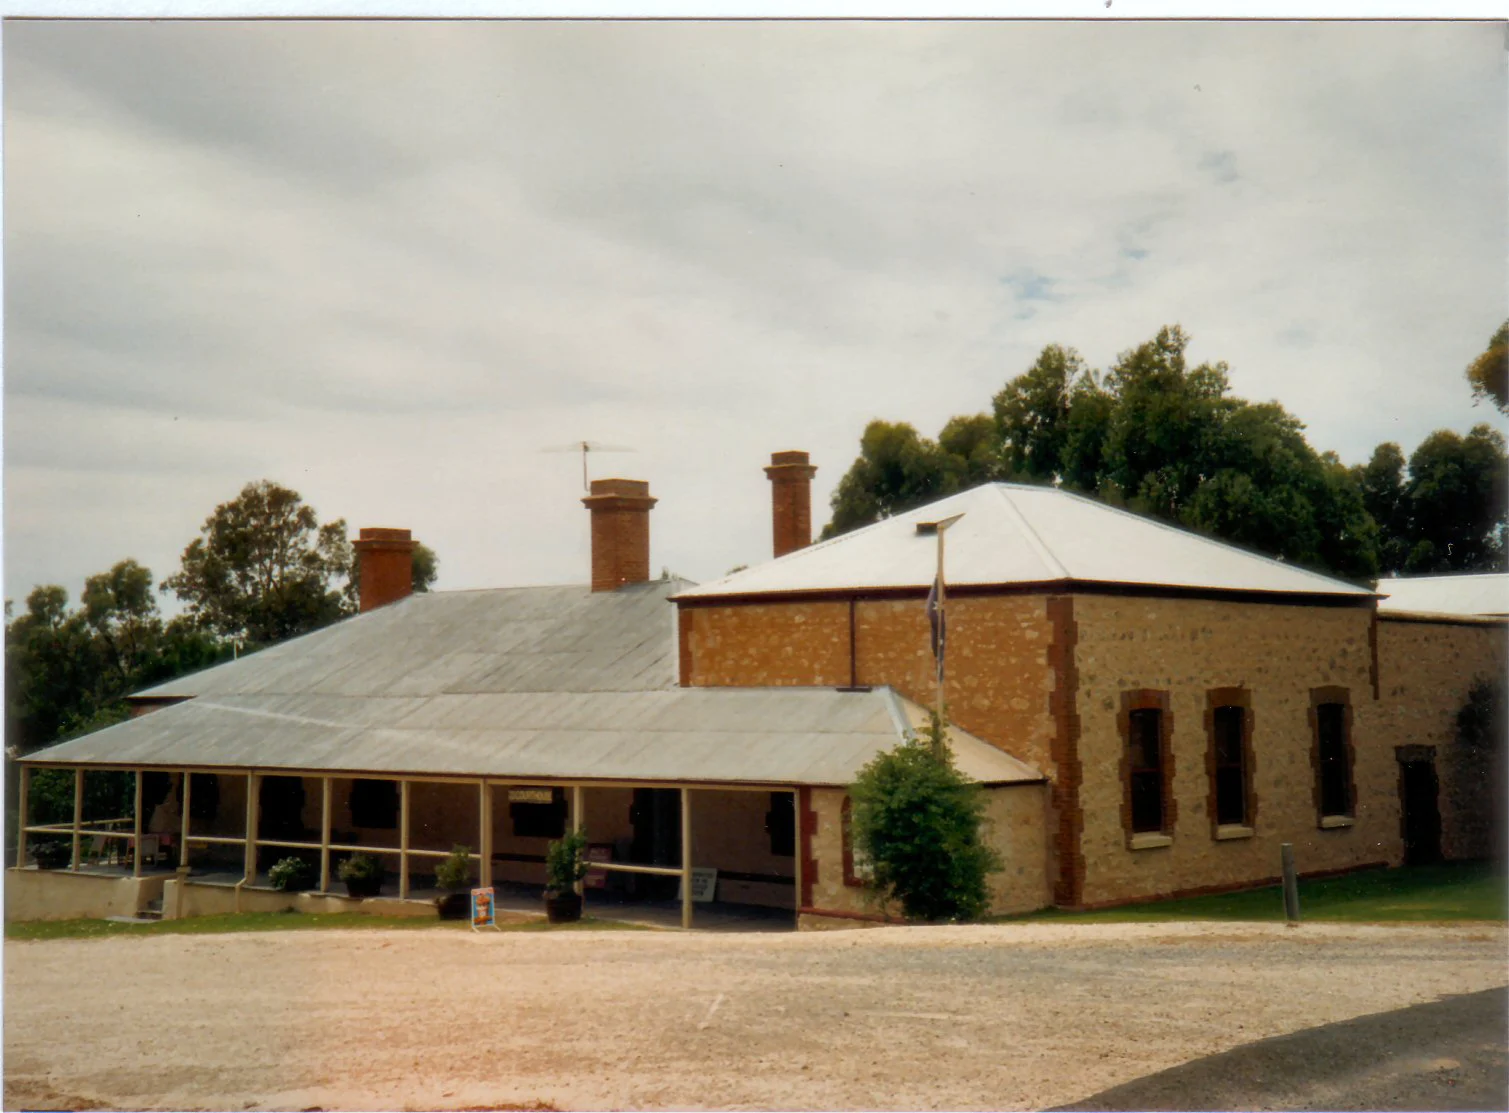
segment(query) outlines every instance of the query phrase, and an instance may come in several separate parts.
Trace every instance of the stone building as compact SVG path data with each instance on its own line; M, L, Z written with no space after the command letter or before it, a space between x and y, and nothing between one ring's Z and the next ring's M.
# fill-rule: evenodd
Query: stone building
M46 915L161 900L170 913L289 902L264 886L268 862L290 852L318 859L321 908L346 900L330 893L332 860L360 848L382 855L394 883L386 905L424 910L434 863L456 842L469 844L483 883L539 884L545 844L571 826L584 828L603 869L595 884L653 899L681 890L684 921L690 923L693 871L715 869L718 900L791 908L805 927L878 917L846 837L847 786L864 763L921 725L936 693L926 601L946 524L947 650L943 691L957 764L985 785L990 838L1007 864L991 885L995 912L1089 906L1262 883L1274 877L1284 841L1307 874L1491 852L1499 835L1483 755L1458 753L1454 717L1475 681L1504 673L1505 618L1450 583L1444 612L1290 566L1054 489L987 484L821 544L810 545L810 464L805 453L783 452L769 464L774 559L708 584L649 579L651 495L642 481L598 479L584 501L592 516L591 585L408 595L408 532L362 530L362 614L341 624L135 695L139 718L32 755L23 768L136 772L139 802L132 820L76 814L72 824L27 827L32 839L63 833L73 844L67 871L34 870L23 851L7 887L8 916ZM181 808L181 827L161 841L141 826L163 800ZM162 869L143 859L172 843Z

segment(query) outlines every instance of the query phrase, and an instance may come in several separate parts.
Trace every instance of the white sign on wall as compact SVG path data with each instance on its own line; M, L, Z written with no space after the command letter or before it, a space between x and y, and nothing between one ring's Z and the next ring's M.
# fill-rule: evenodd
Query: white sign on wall
M714 898L717 880L717 869L694 867L692 871L692 899L694 903L704 903L711 902ZM683 893L683 886L678 884L676 899L681 901Z

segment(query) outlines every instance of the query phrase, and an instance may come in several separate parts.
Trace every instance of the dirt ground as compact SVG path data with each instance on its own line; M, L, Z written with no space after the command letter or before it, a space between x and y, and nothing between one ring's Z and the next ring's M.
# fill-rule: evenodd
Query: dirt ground
M1187 924L933 926L798 934L633 932L517 933L330 931L7 943L4 949L4 1099L6 1108L319 1109L605 1108L1024 1109L1061 1105L1167 1068L1264 1038L1507 984L1509 935L1505 927Z

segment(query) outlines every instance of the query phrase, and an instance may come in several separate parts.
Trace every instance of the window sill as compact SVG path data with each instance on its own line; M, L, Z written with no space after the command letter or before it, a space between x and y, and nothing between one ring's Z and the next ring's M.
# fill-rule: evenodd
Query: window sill
M1144 833L1131 836L1128 848L1134 851L1166 847L1172 845L1173 837L1159 833Z
M1332 815L1321 817L1319 825L1321 829L1332 829L1352 827L1355 823L1355 818L1351 816Z
M1227 824L1216 827L1214 838L1219 841L1223 840L1246 839L1254 837L1255 832L1254 828L1243 825Z

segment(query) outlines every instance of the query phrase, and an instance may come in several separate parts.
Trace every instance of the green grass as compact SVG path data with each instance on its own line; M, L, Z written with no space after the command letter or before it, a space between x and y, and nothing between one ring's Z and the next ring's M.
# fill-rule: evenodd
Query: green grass
M1504 921L1509 918L1509 888L1503 868L1483 863L1454 863L1444 865L1365 870L1332 878L1299 881L1300 921L1367 922ZM1238 892L1134 904L1104 910L1077 912L1052 909L1004 919L1091 922L1164 921L1183 920L1281 921L1285 918L1280 886Z
M349 913L310 914L295 912L252 912L194 917L150 923L127 923L96 919L41 922L6 923L5 936L8 940L35 940L87 938L128 935L162 935L331 929L469 931L469 921L442 921L427 917L396 917ZM554 925L542 920L498 924L498 931L511 932L621 930L650 930L637 925L585 917L579 923Z

